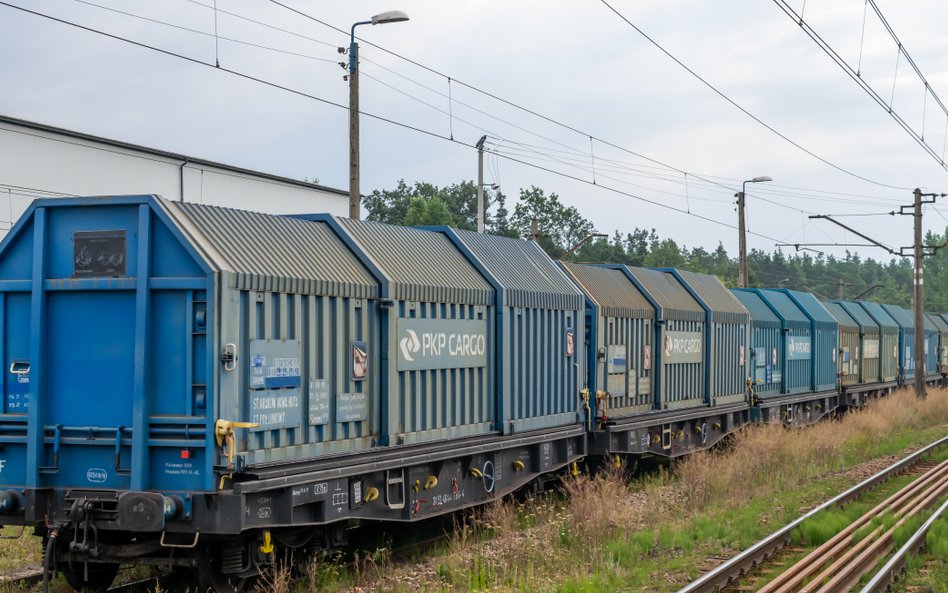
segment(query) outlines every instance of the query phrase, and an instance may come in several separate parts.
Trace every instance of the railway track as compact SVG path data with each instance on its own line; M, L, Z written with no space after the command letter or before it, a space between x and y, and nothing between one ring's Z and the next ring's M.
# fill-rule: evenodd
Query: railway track
M724 590L757 591L761 593L835 593L852 591L881 561L894 551L896 530L905 528L948 497L948 461L936 464L925 462L925 458L936 450L948 446L948 436L896 463L799 518L681 589L677 593L711 593ZM917 478L858 518L831 538L788 566L776 561L789 546L793 532L807 520L817 520L820 513L851 501L871 490L891 477L914 470L919 474ZM906 558L919 549L930 526L948 507L945 502L929 518L889 560L882 569L875 572L860 593L882 593L906 565ZM779 574L760 587L754 582L779 570Z

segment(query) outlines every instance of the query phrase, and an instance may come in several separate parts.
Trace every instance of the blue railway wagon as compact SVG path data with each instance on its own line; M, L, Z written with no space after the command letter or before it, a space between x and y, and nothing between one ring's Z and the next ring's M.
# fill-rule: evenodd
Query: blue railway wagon
M880 382L886 389L890 389L896 385L900 377L900 326L889 314L881 304L867 301L859 301L858 304L864 309L879 326L880 336Z
M813 362L812 371L812 389L817 392L836 388L837 384L836 369L836 363L838 343L838 324L834 317L823 307L816 297L809 293L784 289L782 290L801 308L810 320L812 325L813 344L812 357Z
M936 352L936 368L940 374L945 374L948 369L948 340L948 325L942 317L935 313L926 313L927 320L935 327L938 337L938 346Z
M714 405L747 401L747 386L746 382L748 338L750 322L748 311L733 295L716 276L681 270L667 269L674 274L706 311L706 348L709 354L707 368L710 402Z
M161 202L181 228L186 229L191 240L211 255L225 277L219 301L222 348L233 361L225 364L219 379L219 419L256 423L238 439L235 464L246 467L266 463L371 449L380 442L379 355L379 283L331 226L282 217L188 203ZM174 415L164 396L151 403L156 414ZM171 378L160 373L153 376L163 392L172 392ZM175 342L162 343L162 351L173 351Z
M479 435L497 432L496 373L495 291L488 281L445 235L431 231L363 221L323 218L315 219L341 228L358 254L375 265L383 278L380 298L391 303L381 313L381 399L385 404L382 411L382 444L397 445Z
M492 283L497 295L496 333L498 337L497 360L498 426L504 434L578 423L582 402L580 395L586 380L586 356L583 348L585 317L584 295L536 242L446 228L437 229L446 235L475 267Z
M786 294L780 290L748 289L758 294L771 309L782 320L784 337L775 363L771 350L771 363L774 368L774 381L781 382L780 395L793 395L813 391L814 340L812 323L800 306Z
M589 388L593 392L595 405L594 416L598 421L625 417L635 414L653 411L657 408L651 365L651 354L654 336L655 308L646 296L636 287L623 270L563 262L563 267L587 295L587 317Z
M914 353L915 347L915 335L914 318L911 312L898 305L882 304L881 306L899 326L899 345L898 352L899 384L904 385L910 385L915 383L915 357Z
M928 382L940 379L939 355L941 340L939 329L930 315L923 313L923 317L925 328L925 344L926 374Z
M635 284L657 304L656 310L657 314L655 348L651 353L654 359L649 364L658 372L656 378L658 398L661 408L667 410L703 406L709 403L708 398L706 367L709 362L706 346L706 310L671 272L633 267L627 267L628 273Z
M496 434L492 385L494 289L443 234L314 216L305 220L165 201L152 195L36 200L0 245L0 309L4 335L0 357L11 368L0 401L0 525L30 525L49 540L69 583L77 586L87 573L94 588L105 590L122 562L197 567L203 587L230 589L269 561L261 546L301 544L281 528L307 527L306 533L337 542L349 518L412 521L488 501L584 456L587 434L578 423L508 437ZM136 546L101 546L135 533ZM426 336L434 319L445 340Z
M755 397L766 397L780 394L782 384L784 351L783 326L782 321L757 292L737 289L732 292L750 313L751 321L751 339L749 353L749 369L748 374L754 386Z
M838 303L824 300L822 304L838 322L839 331L838 336L837 365L840 384L844 387L852 386L858 383L861 364L860 327L857 321Z
M880 355L881 351L880 334L880 327L863 307L852 301L834 301L846 311L859 326L860 342L860 364L858 381L859 385L871 386L881 382L880 371Z

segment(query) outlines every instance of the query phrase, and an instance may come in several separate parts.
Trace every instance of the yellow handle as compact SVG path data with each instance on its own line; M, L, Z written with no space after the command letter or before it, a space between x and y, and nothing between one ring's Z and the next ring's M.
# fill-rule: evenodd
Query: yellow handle
M259 427L258 423L245 422L239 421L233 421L222 419L218 419L215 424L215 435L218 446L223 446L226 438L227 437L233 434L234 429L247 428L254 428Z
M425 490L435 487L438 483L437 477L433 475L429 475L424 485Z

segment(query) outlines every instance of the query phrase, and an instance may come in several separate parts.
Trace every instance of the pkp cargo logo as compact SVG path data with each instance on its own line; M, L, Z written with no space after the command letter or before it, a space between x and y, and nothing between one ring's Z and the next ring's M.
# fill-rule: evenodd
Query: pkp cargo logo
M413 330L410 329L406 330L407 336L401 339L399 345L403 358L408 361L415 361L414 354L419 352L421 348L421 344L416 332Z
M399 319L397 330L397 358L398 370L444 369L457 368L473 368L486 366L487 361L488 329L486 319L429 319Z
M106 482L108 478L108 473L106 469L100 468L89 468L86 473L86 478L89 482L98 484Z

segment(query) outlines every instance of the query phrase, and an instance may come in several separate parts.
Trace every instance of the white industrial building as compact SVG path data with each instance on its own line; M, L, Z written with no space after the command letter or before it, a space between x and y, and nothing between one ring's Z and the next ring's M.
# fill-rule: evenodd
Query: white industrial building
M8 117L0 116L0 221L0 240L34 198L82 195L157 194L167 199L204 203L275 213L302 213L325 212L344 216L348 214L348 192L301 181L231 166L181 154L172 153Z

